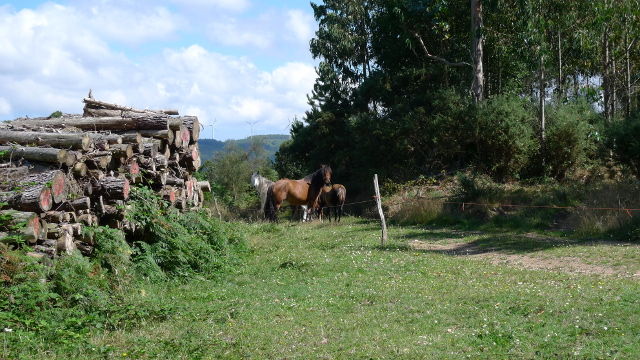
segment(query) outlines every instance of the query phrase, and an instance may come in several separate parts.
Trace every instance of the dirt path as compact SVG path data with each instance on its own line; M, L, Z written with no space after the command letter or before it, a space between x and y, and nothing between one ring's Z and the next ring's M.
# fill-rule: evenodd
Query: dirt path
M627 271L624 267L611 267L584 263L580 258L574 257L562 257L544 258L527 255L503 253L490 248L481 248L471 243L435 244L419 240L411 240L408 245L415 250L438 252L453 256L466 256L473 258L485 260L495 264L505 265L527 269L536 270L557 271L566 273L589 274L596 274L600 275L632 278L640 280L640 271L632 272Z

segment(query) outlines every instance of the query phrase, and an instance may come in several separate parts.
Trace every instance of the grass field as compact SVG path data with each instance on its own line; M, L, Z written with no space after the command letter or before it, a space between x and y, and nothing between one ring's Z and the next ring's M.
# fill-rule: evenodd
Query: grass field
M348 217L341 225L320 224L241 224L250 235L250 251L242 267L218 280L194 279L187 282L145 283L126 295L142 307L168 307L168 316L142 321L137 327L92 333L91 345L74 350L41 349L34 344L35 358L204 359L235 358L276 359L400 359L434 358L442 359L563 358L593 359L604 358L640 359L640 247L636 244L584 241L528 233L474 232L439 228L391 227L389 244L380 247L378 223Z

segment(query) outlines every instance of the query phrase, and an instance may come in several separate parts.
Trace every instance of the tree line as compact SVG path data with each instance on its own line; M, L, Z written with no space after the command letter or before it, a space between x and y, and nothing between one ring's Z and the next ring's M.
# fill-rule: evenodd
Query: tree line
M448 0L326 0L311 4L318 27L309 49L318 62L316 83L308 98L309 108L304 117L294 122L291 129L291 140L283 144L276 155L275 166L280 175L294 178L302 176L322 163L330 163L340 182L351 185L352 189L368 189L370 175L376 172L384 178L400 181L423 175L430 175L470 168L490 175L499 180L538 178L564 179L579 174L604 175L615 163L637 175L640 145L636 140L640 134L640 82L639 0Z

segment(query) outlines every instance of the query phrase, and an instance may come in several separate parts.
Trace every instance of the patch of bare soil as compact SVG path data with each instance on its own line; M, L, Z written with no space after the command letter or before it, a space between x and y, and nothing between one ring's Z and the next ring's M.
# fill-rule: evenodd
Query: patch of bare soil
M417 240L413 240L408 243L410 247L416 250L434 252L455 256L469 256L467 257L487 260L494 264L505 265L533 270L538 270L555 271L574 274L595 274L608 276L627 277L635 278L640 280L640 272L630 273L623 268L602 266L584 263L580 258L570 257L540 258L527 255L515 254L505 254L490 248L481 248L470 243L438 244L433 244Z

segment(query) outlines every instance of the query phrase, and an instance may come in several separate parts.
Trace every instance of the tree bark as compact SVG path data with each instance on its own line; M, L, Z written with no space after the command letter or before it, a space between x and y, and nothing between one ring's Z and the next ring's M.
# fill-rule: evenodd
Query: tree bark
M472 39L473 69L473 75L472 91L475 103L481 102L484 98L484 81L483 58L483 47L484 43L483 24L483 17L482 0L471 0L471 17Z
M45 212L51 209L53 201L50 188L44 185L40 184L16 191L4 192L0 193L0 203L5 203L4 208L11 208L16 210L40 213Z
M85 104L85 108L98 109L108 109L124 111L143 113L162 113L168 115L179 115L178 110L173 109L151 110L146 109L142 110L124 106L104 102L100 101L90 98L86 98L82 100Z
M195 116L183 116L182 118L184 126L186 126L190 133L191 139L191 143L196 142L200 139L199 138L201 127L198 118Z
M116 131L139 130L148 129L153 130L178 129L182 124L181 118L172 118L165 115L151 114L139 114L138 116L132 117L105 117L87 118L73 117L25 119L17 120L9 123L14 126L60 128L75 127L83 130L104 131Z
M91 209L91 199L88 197L82 197L77 199L68 201L64 203L60 206L59 205L58 210L71 211L75 211L86 210Z
M20 183L25 184L32 184L43 185L50 188L53 201L56 204L66 201L67 196L66 179L65 172L58 170L54 170L41 173L32 174L20 180Z
M93 142L89 136L81 133L74 134L70 133L52 133L42 132L20 131L0 130L0 143L4 144L11 143L15 143L23 145L31 145L46 146L65 149L69 148L74 149L79 149L87 151L93 147Z
M63 149L34 147L16 146L0 146L0 158L4 160L11 160L9 161L24 159L34 161L64 165L62 164L68 165L68 151Z
M41 236L41 223L37 214L32 212L24 212L13 210L2 210L0 213L0 217L3 218L2 224L0 228L0 243L11 244L19 243L23 241L29 244L34 244Z
M130 188L130 184L127 179L112 177L105 177L97 182L94 187L94 194L98 194L108 199L113 200L127 200L129 197Z

